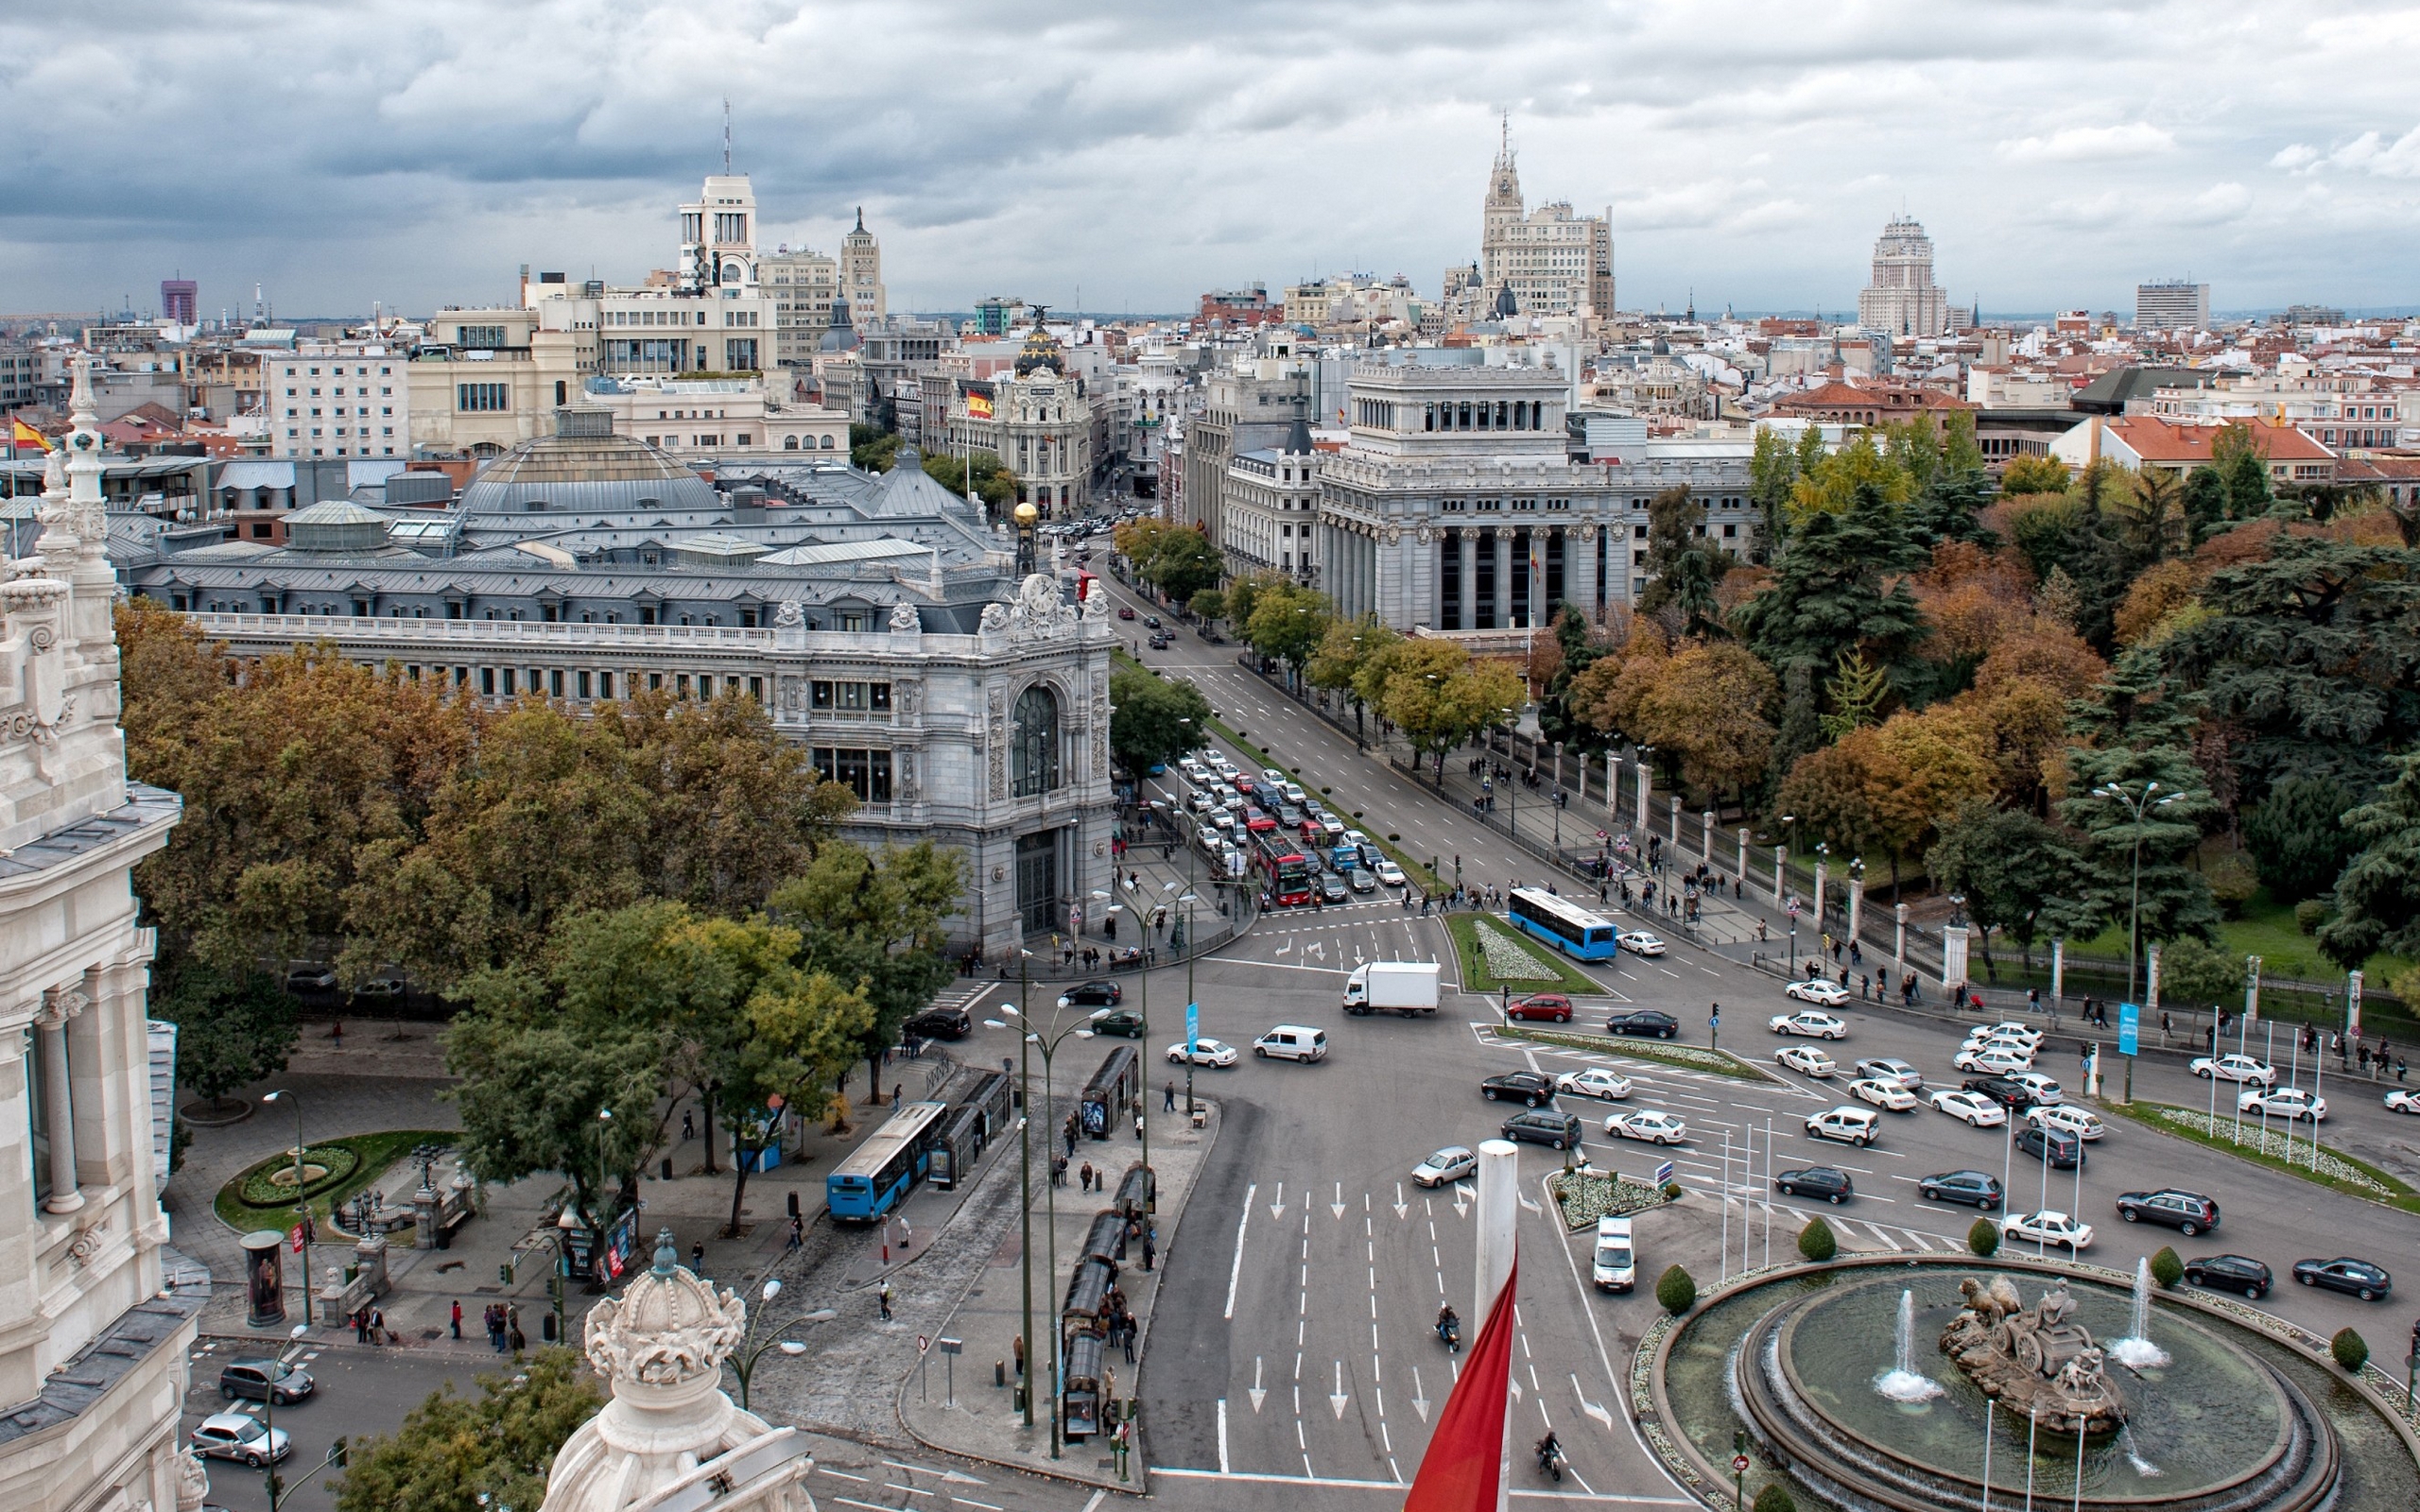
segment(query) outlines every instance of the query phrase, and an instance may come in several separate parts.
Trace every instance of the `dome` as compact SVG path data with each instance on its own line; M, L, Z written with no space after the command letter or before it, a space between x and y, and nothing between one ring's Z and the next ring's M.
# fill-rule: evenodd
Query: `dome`
M1651 354L1659 355L1669 354L1670 349L1668 339L1661 335L1654 337L1651 345Z
M374 550L388 544L389 522L383 516L351 502L332 500L311 505L285 516L290 549L306 552L358 552Z
M1038 322L1028 336L1014 364L1014 370L1019 377L1025 377L1046 368L1052 377L1064 374L1064 352L1060 342L1049 335L1046 327Z
M681 460L658 447L613 432L611 412L601 406L557 409L556 434L523 441L488 463L462 491L461 507L466 515L575 513L657 508L691 510L722 508L722 497Z

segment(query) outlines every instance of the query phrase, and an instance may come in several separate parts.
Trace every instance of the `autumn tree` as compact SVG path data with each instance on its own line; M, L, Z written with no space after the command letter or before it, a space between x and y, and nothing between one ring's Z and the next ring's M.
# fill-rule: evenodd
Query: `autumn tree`
M2048 455L2021 455L2010 459L2002 473L2001 488L2005 495L2046 494L2064 494L2070 479L2069 469L2064 461Z
M1311 686L1345 695L1356 715L1357 744L1361 738L1363 713L1370 699L1364 688L1364 671L1379 663L1403 638L1372 615L1357 621L1331 620L1304 672Z
M1766 715L1777 695L1777 684L1770 669L1746 649L1725 643L1694 643L1656 663L1656 674L1643 692L1632 719L1634 737L1676 758L1685 782L1704 793L1737 792L1762 775L1769 757L1774 731Z
M1256 652L1285 664L1290 677L1298 678L1306 662L1319 648L1330 624L1330 602L1323 593L1277 578L1258 588L1249 619L1238 627L1244 638Z

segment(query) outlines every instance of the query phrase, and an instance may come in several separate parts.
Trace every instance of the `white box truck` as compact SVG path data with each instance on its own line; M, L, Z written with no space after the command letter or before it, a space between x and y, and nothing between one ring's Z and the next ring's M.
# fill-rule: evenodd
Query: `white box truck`
M1600 1290L1622 1293L1632 1292L1635 1284L1636 1263L1633 1247L1632 1220L1621 1215L1599 1218L1592 1273L1592 1281Z
M1439 1005L1441 966L1433 962L1380 962L1366 963L1353 971L1347 981L1342 1004L1345 1013L1358 1016L1379 1011L1393 1011L1409 1018L1416 1013L1433 1013Z

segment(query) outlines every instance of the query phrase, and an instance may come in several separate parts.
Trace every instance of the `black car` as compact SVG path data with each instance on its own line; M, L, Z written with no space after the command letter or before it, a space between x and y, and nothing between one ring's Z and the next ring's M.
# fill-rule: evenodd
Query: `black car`
M1818 1166L1782 1171L1774 1179L1775 1190L1784 1196L1805 1195L1824 1198L1836 1206L1854 1194L1853 1183L1846 1173L1835 1168Z
M222 1397L228 1400L246 1399L273 1401L278 1406L302 1400L316 1389L316 1383L307 1371L270 1358L236 1361L222 1368L218 1383Z
M2392 1281L2389 1273L2375 1263L2348 1257L2325 1261L2308 1259L2296 1262L2291 1271L2298 1283L2345 1292L2366 1301L2383 1298L2391 1290Z
M960 1040L972 1031L972 1020L968 1009L962 1007L928 1009L912 1016L903 1025L903 1033L921 1039Z
M2262 1297L2273 1284L2272 1272L2266 1264L2251 1258L2231 1253L2188 1259L2185 1262L2184 1278L2186 1283L2213 1290L2237 1291L2252 1300Z
M2121 1218L2130 1223L2148 1221L2175 1228L2187 1237L2217 1228L2221 1217L2218 1204L2206 1195L2179 1189L2121 1193L2115 1201Z
M1080 984L1070 988L1062 995L1062 1002L1070 1005L1113 1006L1122 1002L1122 988L1117 983L1106 981L1098 981Z
M1967 1078L1962 1085L1962 1090L1978 1093L2001 1104L2014 1115L2033 1107L2037 1100L2031 1089L2009 1078L1986 1075Z
M1120 1009L1093 1022L1092 1027L1095 1033L1140 1040L1145 1032L1145 1023L1142 1016L1135 1012Z
M1984 1211L1996 1211L2003 1201L2001 1183L1997 1177L1977 1170L1961 1170L1926 1176L1919 1182L1920 1193L1927 1200L1972 1205Z
M1162 622L1157 615L1147 615L1143 621L1147 628L1157 629L1162 628Z
M1533 1108L1552 1101L1554 1087L1552 1078L1538 1073L1523 1071L1502 1074L1488 1077L1481 1084L1482 1095L1489 1100L1519 1100Z
M1323 872L1319 878L1317 883L1320 898L1323 903L1336 904L1349 902L1350 891L1343 878L1333 872Z
M1634 1010L1613 1015L1607 1022L1608 1032L1624 1035L1646 1036L1668 1040L1675 1038L1679 1029L1678 1022L1672 1015L1655 1010Z
M2082 1141L2072 1133L2030 1124L2016 1133L2014 1143L2015 1150L2042 1160L2054 1170L2074 1170L2086 1160Z
M1577 1115L1553 1108L1544 1108L1517 1114L1506 1120L1501 1126L1501 1134L1505 1139L1544 1143L1556 1150L1579 1145L1582 1136L1582 1123Z

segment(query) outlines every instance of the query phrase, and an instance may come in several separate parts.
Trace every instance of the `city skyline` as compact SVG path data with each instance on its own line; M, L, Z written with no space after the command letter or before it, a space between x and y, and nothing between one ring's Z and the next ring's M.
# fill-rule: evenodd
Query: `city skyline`
M200 284L199 314L248 309L256 281L283 311L326 316L512 301L521 263L626 281L673 260L672 205L720 157L723 96L734 99L736 168L753 177L768 241L836 249L860 204L883 242L895 308L962 311L995 291L1102 312L1187 310L1201 289L1342 271L1405 272L1424 294L1473 255L1500 112L1509 112L1528 198L1612 213L1619 302L1628 309L1852 310L1877 228L1900 212L1925 223L1948 300L1991 310L2129 309L2135 284L2191 271L2222 313L2315 300L2358 309L2409 303L2397 234L2419 219L2420 127L2375 60L2420 35L2420 9L1970 8L1947 18L1889 5L1811 19L1765 8L1498 6L1494 26L1438 46L1436 20L1467 9L1407 4L1385 28L1305 26L1303 9L1241 8L1211 45L1197 26L1102 11L920 5L870 32L838 9L765 5L683 20L676 38L647 9L569 5L510 17L372 6L252 29L244 10L202 3L160 6L144 31L97 43L13 23L26 129L0 167L11 206L0 261L14 313L148 305L172 268ZM210 91L266 71L295 82L287 92ZM104 111L96 90L114 77L151 83Z

